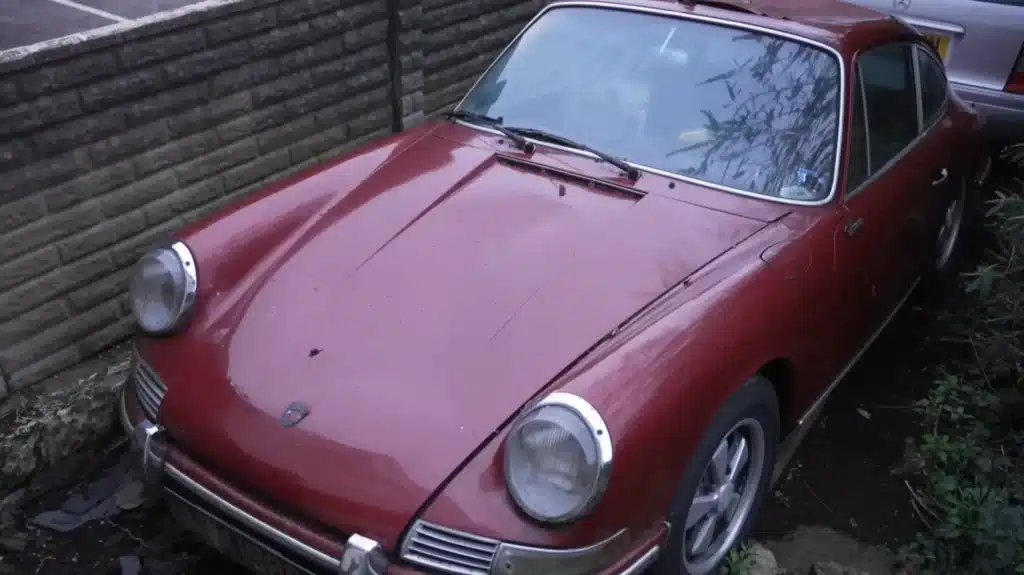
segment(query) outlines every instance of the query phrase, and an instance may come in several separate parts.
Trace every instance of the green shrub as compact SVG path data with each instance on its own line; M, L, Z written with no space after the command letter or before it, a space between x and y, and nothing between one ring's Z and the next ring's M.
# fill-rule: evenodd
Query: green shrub
M1021 425L1024 409L1024 345L1024 179L1024 144L1007 150L1002 160L1018 174L1006 177L985 204L984 227L986 248L976 269L964 275L965 304L949 311L940 323L945 346L955 346L940 356L953 358L937 368L937 381L928 396L916 405L923 426L919 454L922 472L913 502L929 529L903 551L906 557L926 570L946 574L1024 574L1024 430Z

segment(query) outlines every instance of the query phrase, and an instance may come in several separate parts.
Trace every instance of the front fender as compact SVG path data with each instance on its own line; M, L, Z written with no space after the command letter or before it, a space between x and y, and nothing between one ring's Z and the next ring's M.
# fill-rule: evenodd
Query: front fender
M596 407L605 420L614 443L613 473L604 498L591 514L572 525L554 528L538 524L519 511L508 494L504 478L503 447L508 431L507 425L485 444L425 507L420 516L426 521L487 537L529 545L562 548L586 546L605 539L624 527L637 537L665 518L680 478L704 430L721 404L780 349L763 345L779 338L764 338L780 315L747 297L748 290L775 289L786 280L787 269L761 260L761 253L786 233L769 230L724 256L712 268L683 284L622 328L611 340L594 350L544 392L563 391L579 395Z

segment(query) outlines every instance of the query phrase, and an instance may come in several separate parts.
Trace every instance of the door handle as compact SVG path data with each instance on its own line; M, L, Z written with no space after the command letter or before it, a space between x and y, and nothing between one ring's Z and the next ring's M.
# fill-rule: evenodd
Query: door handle
M863 218L858 218L848 222L845 227L845 232L847 236L852 237L858 234L864 223Z
M932 181L932 186L937 186L941 184L947 180L948 176L948 172L946 168L942 168L939 172L939 177Z

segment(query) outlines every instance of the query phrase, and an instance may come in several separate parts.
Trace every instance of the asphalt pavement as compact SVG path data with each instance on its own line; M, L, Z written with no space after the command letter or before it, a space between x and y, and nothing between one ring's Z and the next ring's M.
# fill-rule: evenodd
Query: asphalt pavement
M121 22L126 22L156 13L174 9L195 3L199 0L0 0L0 51L36 43Z

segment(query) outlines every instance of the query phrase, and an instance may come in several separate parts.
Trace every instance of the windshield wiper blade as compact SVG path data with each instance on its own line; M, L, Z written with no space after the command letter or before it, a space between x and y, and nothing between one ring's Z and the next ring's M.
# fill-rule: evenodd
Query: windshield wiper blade
M453 110L441 114L448 119L456 119L484 125L492 128L500 132L513 142L515 146L519 148L528 154L534 152L534 145L523 136L507 128L503 125L503 118L499 117L495 118L479 113L462 110Z
M635 181L639 178L640 174L639 170L631 165L627 161L555 133L537 128L515 127L507 127L508 130L520 135L538 140L542 140L590 153L604 161L615 166L624 172L628 179Z

